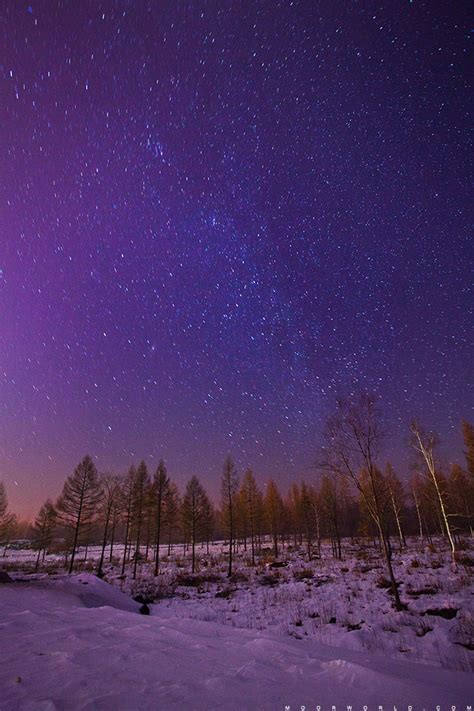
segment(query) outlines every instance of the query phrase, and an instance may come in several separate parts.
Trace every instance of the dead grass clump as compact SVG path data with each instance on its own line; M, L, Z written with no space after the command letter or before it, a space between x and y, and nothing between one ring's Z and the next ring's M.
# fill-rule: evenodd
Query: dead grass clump
M293 576L296 582L297 581L302 581L308 579L312 579L314 576L314 571L309 568L305 568L307 569L298 570L294 571Z
M206 583L216 583L221 581L221 577L215 574L181 574L176 577L175 581L177 585L185 587L199 587Z
M474 558L470 556L470 555L463 552L458 552L456 556L456 559L457 563L466 567L470 567L474 566Z
M438 585L433 585L431 586L427 586L416 589L411 589L406 591L406 594L410 596L430 595L434 595L438 593L440 589Z
M278 572L271 574L264 574L258 578L259 583L263 586L273 587L279 584L280 580L280 576Z

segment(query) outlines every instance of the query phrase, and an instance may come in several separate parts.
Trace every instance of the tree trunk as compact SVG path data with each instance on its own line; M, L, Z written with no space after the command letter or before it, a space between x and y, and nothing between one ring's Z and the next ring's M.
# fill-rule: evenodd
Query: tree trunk
M102 545L101 554L99 563L97 571L97 574L100 578L102 575L102 570L105 552L105 550L107 543L107 538L109 522L109 518L110 514L107 511L106 519L104 527L104 531Z

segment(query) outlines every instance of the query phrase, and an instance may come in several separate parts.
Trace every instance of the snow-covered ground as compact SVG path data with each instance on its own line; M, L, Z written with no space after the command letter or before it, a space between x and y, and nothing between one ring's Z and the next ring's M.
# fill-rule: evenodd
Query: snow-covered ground
M71 576L15 573L16 582L0 585L0 710L21 709L214 709L297 710L347 706L391 709L421 708L464 709L472 703L474 642L472 566L462 564L454 574L443 551L412 548L395 560L402 598L409 604L407 612L395 612L383 581L383 568L376 551L361 548L346 552L344 562L327 557L309 562L296 552L287 553L285 567L271 569L263 563L254 571L239 561L236 579L229 584L222 575L225 564L218 546L203 559L199 577L190 577L178 548L156 581L147 563L141 563L138 580L120 579L117 568L107 566L106 578L112 585L86 572ZM149 616L140 615L130 595L140 593L157 598ZM8 552L9 568L27 561L28 551Z

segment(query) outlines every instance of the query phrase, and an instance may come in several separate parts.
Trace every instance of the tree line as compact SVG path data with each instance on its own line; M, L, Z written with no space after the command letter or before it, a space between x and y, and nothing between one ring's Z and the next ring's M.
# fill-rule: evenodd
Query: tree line
M234 556L241 549L253 566L270 538L273 557L278 558L282 546L303 547L308 558L320 556L322 540L330 540L333 557L341 558L344 538L371 537L380 548L384 558L396 606L402 608L391 562L394 547L404 550L407 535L417 534L420 540L430 542L434 535L445 535L451 551L453 570L463 534L473 536L474 514L474 425L463 421L466 466L453 465L448 473L442 470L437 455L437 439L414 422L411 427L411 445L417 460L409 483L403 482L390 464L380 465L381 434L377 406L371 397L363 395L355 399L338 401L335 413L327 422L316 467L319 473L317 483L295 482L284 496L273 479L260 488L252 470L247 470L240 478L230 455L226 459L222 469L220 506L215 507L199 478L193 474L182 493L171 479L163 460L152 473L144 461L121 476L106 472L99 474L91 456L85 456L65 482L57 502L47 500L40 509L31 531L37 553L37 567L48 549L61 542L68 571L73 572L79 548L93 544L102 546L96 572L102 576L105 561L112 561L119 542L122 575L127 568L135 579L140 561L149 561L158 576L161 556L170 554L172 545L181 543L190 555L192 573L197 567L197 544L208 547L212 540L224 540L227 548L228 576L232 576ZM0 484L0 541L14 535L15 519L8 509L4 486Z

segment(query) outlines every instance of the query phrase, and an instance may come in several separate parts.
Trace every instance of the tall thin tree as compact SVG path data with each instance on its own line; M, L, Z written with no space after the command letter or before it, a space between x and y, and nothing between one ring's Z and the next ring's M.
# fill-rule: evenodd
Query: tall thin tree
M160 551L160 540L162 525L163 512L167 491L169 487L169 479L164 462L161 459L156 470L154 477L152 493L154 506L155 518L155 546L156 550L155 561L154 575L157 576L159 571Z
M138 562L140 557L140 549L142 530L143 516L148 488L150 484L148 470L144 461L142 460L137 469L135 478L133 496L133 516L136 533L136 539L133 572L133 579L136 579Z
M192 558L192 573L195 573L195 549L199 536L203 535L206 512L207 497L203 488L198 478L194 475L188 482L183 498L182 509L183 529L188 540L191 544Z
M99 478L100 501L98 508L98 517L103 530L101 552L97 570L97 574L100 578L103 574L103 567L105 552L112 521L114 509L120 496L120 483L118 477L110 473L105 473Z
M34 546L38 551L35 567L37 571L40 561L41 553L43 553L43 560L48 548L51 544L54 536L57 519L57 513L55 508L50 499L46 499L48 500L42 505L33 525L33 540Z
M66 527L72 534L71 555L69 565L69 574L73 572L75 556L81 535L87 531L91 524L99 501L100 495L97 470L91 457L86 455L82 461L76 468L73 474L67 478L56 506L59 516Z
M232 577L233 565L233 553L236 521L235 520L236 496L238 489L238 478L236 469L233 461L230 455L225 459L221 484L222 513L223 521L229 540L228 569L228 577Z

